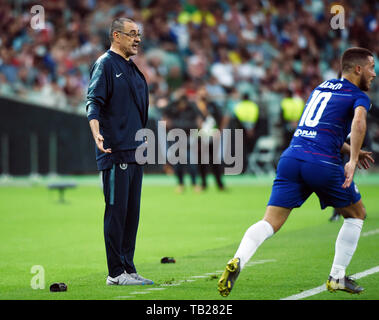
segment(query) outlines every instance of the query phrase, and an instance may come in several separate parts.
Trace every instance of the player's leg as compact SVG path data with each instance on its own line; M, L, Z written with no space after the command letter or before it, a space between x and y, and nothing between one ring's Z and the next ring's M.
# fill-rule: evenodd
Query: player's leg
M234 258L240 258L240 265L241 271L246 264L258 248L264 241L270 237L280 229L287 219L292 209L275 206L267 206L265 214L263 219L254 224L248 228L244 235L237 251L234 256Z
M184 191L184 171L183 164L178 163L173 166L174 167L174 171L177 178L178 184L176 191L176 192L181 193Z
M341 290L353 293L361 293L364 289L358 285L348 277L346 277L346 269L350 263L353 256L356 250L360 236L361 231L366 213L362 200L361 200L349 206L335 209L344 217L344 222L339 232L335 246L335 254L329 278L327 282L327 287L329 291Z
M209 166L214 176L219 190L224 190L224 185L222 179L222 168L221 164L219 143L217 140L216 142L210 143L209 146L209 157L210 161L209 162ZM215 151L216 155L214 156Z
M198 148L198 167L201 180L201 188L204 190L208 189L207 188L207 164L202 163L203 157L204 159L203 149L200 137L199 139Z
M301 164L295 159L291 159L281 158L278 165L277 174L272 190L269 202L265 212L264 218L247 229L237 250L233 258L228 262L224 272L221 277L218 283L218 290L222 296L228 296L240 272L262 243L280 229L287 219L293 207L299 207L309 197L310 192L299 180L299 172Z
M197 164L195 164L187 163L186 165L188 173L189 173L191 179L191 183L192 187L196 187L197 183Z
M365 210L362 202L360 193L353 182L349 188L345 189L341 187L345 179L344 174L344 170L342 166L325 166L321 167L316 164L309 163L304 167L303 177L309 183L311 183L320 200L321 208L323 209L328 206L336 208L338 213L342 215L345 219L336 241L334 259L329 278L327 282L327 289L330 291L340 290L347 291L351 293L360 293L363 289L345 275L346 269L349 264L357 246L365 215ZM317 169L318 174L314 175Z
M275 206L267 206L264 218L251 226L247 229L233 258L228 262L225 270L219 281L218 288L219 291L222 296L227 296L230 292L240 272L262 243L280 229L287 219L292 209Z
M285 222L293 208L301 206L304 201L309 197L311 191L304 187L299 174L302 163L295 159L281 158L278 164L277 173L273 186L270 198L263 219L250 227L246 232L234 257L240 258L241 270L263 241L278 231Z
M329 217L329 221L333 222L334 221L338 221L340 219L340 215L336 209L333 209L333 212L330 218Z

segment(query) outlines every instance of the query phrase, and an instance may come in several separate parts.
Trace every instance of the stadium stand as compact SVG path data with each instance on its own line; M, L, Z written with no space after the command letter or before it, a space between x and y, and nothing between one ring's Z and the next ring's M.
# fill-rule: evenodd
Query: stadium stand
M20 0L0 0L0 95L19 99L59 110L81 114L85 114L85 101L90 69L96 58L109 48L108 28L113 18L120 16L130 17L140 24L143 36L140 53L133 59L148 79L150 94L150 119L161 120L162 109L170 103L178 90L184 90L189 99L195 99L198 88L205 85L212 100L219 106L223 113L233 117L233 108L241 99L244 93L250 93L250 98L260 106L260 116L266 123L258 131L259 135L269 135L281 138L284 132L280 117L282 100L288 90L305 101L314 87L325 79L338 76L339 68L338 56L349 46L365 46L375 53L377 60L379 53L379 3L374 1L340 1L345 13L345 28L335 30L330 26L332 0L305 0L289 1L267 0L139 0L56 0L42 1ZM45 30L33 30L30 23L32 15L30 8L36 4L42 5L45 11ZM369 94L374 105L379 105L379 82L377 78ZM379 75L379 62L375 69Z

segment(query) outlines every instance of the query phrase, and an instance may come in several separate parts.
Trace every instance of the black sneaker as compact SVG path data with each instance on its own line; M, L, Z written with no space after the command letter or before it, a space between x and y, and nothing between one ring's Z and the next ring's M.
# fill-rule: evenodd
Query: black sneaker
M232 258L227 264L225 270L222 275L218 283L218 290L221 296L226 297L229 295L240 272L240 259L238 258Z
M343 278L339 279L335 279L331 276L330 275L326 283L326 287L329 292L335 292L338 290L345 291L352 294L359 294L363 292L364 288L360 286L350 277L346 276Z

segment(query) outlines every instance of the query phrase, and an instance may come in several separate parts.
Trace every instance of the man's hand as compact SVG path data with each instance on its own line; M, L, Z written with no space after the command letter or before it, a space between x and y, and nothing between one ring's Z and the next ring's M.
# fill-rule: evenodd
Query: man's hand
M357 165L359 169L366 169L366 170L370 168L370 161L372 164L376 162L375 161L372 157L372 152L361 150L360 149L359 156L359 157Z
M103 144L104 140L103 136L99 133L99 122L97 119L93 119L89 121L90 128L93 136L93 137L98 148L102 153L110 153L112 152L110 148L106 149L104 149Z
M345 176L345 180L342 186L343 189L350 187L351 183L352 183L356 167L360 169L369 169L370 167L370 163L375 163L375 161L372 157L372 152L361 150L360 149L358 161L356 164L354 161L350 161L345 165L344 172Z
M350 161L346 163L344 169L345 180L342 186L343 189L349 188L353 180L354 175L357 164L357 163L353 161Z
M96 134L95 138L95 142L99 150L104 153L110 153L112 152L110 148L104 149L103 145L104 139L102 135L100 134Z

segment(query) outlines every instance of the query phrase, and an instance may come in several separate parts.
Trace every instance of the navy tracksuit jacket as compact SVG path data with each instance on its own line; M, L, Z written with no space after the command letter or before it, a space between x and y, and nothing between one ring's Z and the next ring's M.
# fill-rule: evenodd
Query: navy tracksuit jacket
M104 138L104 148L112 148L112 154L101 153L96 146L96 155L97 167L102 173L105 202L104 229L104 235L109 276L116 277L125 271L129 273L137 272L133 261L139 217L143 168L136 163L135 151L142 142L134 140L138 130L145 128L148 117L148 87L144 77L132 60L128 61L115 52L109 50L98 58L91 71L86 107L88 120L96 119L99 121L100 133Z

